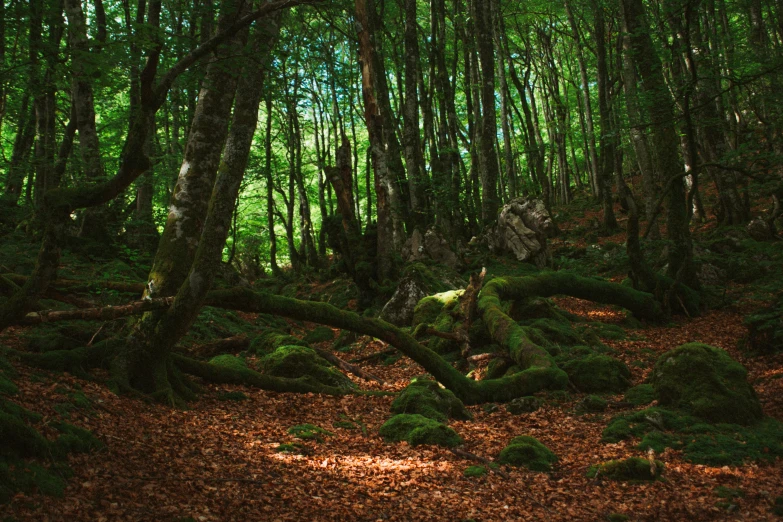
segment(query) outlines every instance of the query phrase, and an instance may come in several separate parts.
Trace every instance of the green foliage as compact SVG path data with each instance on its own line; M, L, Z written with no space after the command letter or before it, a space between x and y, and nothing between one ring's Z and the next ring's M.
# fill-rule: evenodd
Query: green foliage
M605 478L616 481L629 482L637 482L658 480L665 466L663 462L655 460L654 465L649 461L645 459L637 457L632 457L622 460L613 460L600 464L591 466L587 473L588 478Z
M244 359L233 355L227 354L223 354L214 357L208 362L213 365L235 370L242 370L247 369L247 365Z
M319 383L347 390L353 389L355 386L351 380L333 367L309 347L289 345L279 347L273 352L261 358L261 365L265 373L278 377L295 378L309 376Z
M473 478L484 476L487 472L487 470L484 466L474 465L466 468L463 473L464 477Z
M437 421L444 422L449 418L469 421L472 417L463 404L452 392L442 387L435 381L427 379L414 379L400 394L391 405L391 413L400 414L406 413L419 414Z
M313 424L308 423L306 424L293 426L288 429L288 433L297 438L308 440L314 440L318 442L323 442L325 436L333 436L334 433Z
M634 437L642 438L637 447L642 450L650 448L660 453L667 447L682 450L686 459L695 463L721 466L726 465L739 465L747 461L769 461L783 455L783 424L771 418L767 418L752 426L744 426L733 424L708 424L696 417L661 408L650 408L641 411L613 418L604 431L602 440L609 442L616 442Z
M722 422L749 425L762 419L761 406L752 387L746 380L747 372L745 368L734 360L723 350L705 344L692 343L681 346L662 355L654 367L650 380L661 405L681 409L710 422Z
M651 384L641 384L627 390L624 395L623 400L632 404L635 406L639 406L648 404L655 400L655 390Z
M745 324L748 329L748 344L751 349L761 353L771 353L783 351L783 292L776 301L753 314L746 317Z
M561 367L568 375L572 383L580 390L586 392L620 392L629 387L630 381L630 371L623 362L605 355L589 355L566 363Z
M453 429L441 423L418 414L399 414L394 416L381 426L379 433L387 442L393 442L406 441L413 446L420 445L437 445L447 447L453 447L462 443L461 439Z
M283 453L302 454L306 448L302 444L296 443L284 443L278 445L274 450L279 453Z
M513 439L500 453L497 459L499 463L505 464L517 467L525 467L533 471L540 471L545 472L551 470L552 465L556 463L558 459L556 455L544 445L536 439L530 436L518 436Z
M70 453L86 453L103 448L103 443L99 440L89 431L70 424L65 422L54 422L53 427L58 430L61 434L55 442L54 447L63 455Z
M451 309L457 304L459 296L462 294L462 290L452 290L426 297L420 300L414 310L413 326L415 327L420 324L434 324L438 318L442 311Z

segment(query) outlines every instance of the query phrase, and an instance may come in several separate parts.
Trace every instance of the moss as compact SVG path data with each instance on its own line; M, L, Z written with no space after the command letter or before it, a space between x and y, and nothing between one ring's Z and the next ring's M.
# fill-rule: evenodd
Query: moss
M464 477L473 478L484 476L487 472L487 470L484 466L474 465L466 468L463 472Z
M563 369L568 375L572 383L580 390L586 392L620 392L629 387L630 381L630 371L623 362L605 355L589 355L583 358L571 361L563 365Z
M610 522L625 522L631 519L630 518L629 516L621 513L611 513L607 515L607 521Z
M550 471L552 467L558 460L557 456L544 445L535 438L528 436L517 436L501 451L497 460L500 463L518 467L525 467L533 471Z
M420 324L433 324L444 309L455 305L463 291L459 290L453 290L426 297L420 300L414 309L413 325L414 327Z
M522 397L515 399L508 403L505 407L508 412L514 415L518 415L524 413L530 413L536 411L541 408L542 401L536 397L532 396L528 396L526 397Z
M580 402L579 406L583 411L592 412L602 412L606 410L608 406L608 402L604 399L598 396L594 395L588 395Z
M400 394L392 404L391 411L396 414L411 413L419 414L434 420L443 422L450 418L469 421L472 417L463 404L452 392L440 386L437 382L426 379L414 379Z
M25 423L23 419L16 415L4 411L0 413L0 440L4 441L0 449L0 454L6 454L17 455L23 458L35 457L44 458L48 458L50 451L50 443L36 430Z
M648 384L642 384L628 389L624 395L623 400L636 406L639 406L648 404L655 400L655 391L652 385Z
M263 332L259 335L253 338L248 349L249 352L260 355L266 355L283 346L302 346L307 347L308 343L303 340L277 330L271 329Z
M623 460L613 460L600 464L591 466L587 474L588 478L593 478L598 477L618 481L628 482L651 481L658 480L665 467L663 462L655 460L653 465L646 459L635 457L631 457Z
M627 334L623 328L617 325L598 322L593 322L588 325L585 325L584 330L591 332L601 339L618 340L623 340L627 338Z
M656 363L650 380L660 404L680 409L710 422L718 423L722 422L746 425L759 421L763 416L760 404L753 388L747 381L747 372L744 367L732 359L724 350L696 342L680 346L662 355Z
M412 445L437 445L447 447L455 447L463 442L454 430L441 423L418 414L400 414L392 417L380 427L379 434L388 442L406 441Z
M767 418L750 427L731 424L709 424L696 417L660 408L650 408L637 412L613 418L604 431L602 441L614 442L640 436L641 440L636 447L641 450L653 449L657 452L661 452L667 447L683 451L685 459L694 463L720 466L727 465L739 465L749 461L770 461L783 456L783 423L771 418Z
M527 321L523 325L530 327L536 328L541 331L546 339L552 343L567 346L581 345L585 344L585 339L572 326L570 322L563 320L558 320L546 318Z
M359 428L356 424L350 421L335 421L331 424L334 428L354 430Z
M745 492L740 489L737 489L724 486L719 486L714 489L714 494L719 497L728 499L743 498L745 497Z
M217 399L221 401L234 401L236 402L248 400L248 396L241 392L237 391L233 391L231 392L222 392L217 395Z
M334 433L315 425L307 423L307 424L292 426L287 432L297 438L308 440L315 440L322 443L324 436L333 436Z
M562 322L577 321L579 320L578 316L560 308L549 299L538 297L527 298L529 299L518 300L513 303L508 315L518 321L532 320L544 318Z
M348 390L356 387L351 380L333 367L313 350L308 347L290 345L280 347L260 360L265 373L276 377L295 378L309 376L322 384Z
M302 444L296 443L284 443L279 445L273 450L276 452L283 453L302 454L305 448Z
M490 361L487 366L485 374L485 379L495 379L504 376L509 369L512 365L508 359L502 358L495 358Z
M241 318L234 312L206 306L201 309L198 316L182 342L186 344L191 343L203 343L207 342L244 334L249 335L255 332L256 328L253 324Z
M213 365L235 370L243 370L247 369L247 364L242 358L228 354L222 354L224 355L219 355L210 359L209 363Z
M775 498L771 511L775 516L783 517L783 496L779 496Z
M103 443L94 436L90 431L77 427L65 422L57 422L52 425L58 430L61 434L55 442L54 445L61 454L74 453L85 453L103 448Z
M0 373L0 394L9 395L13 395L18 393L18 387L4 374Z
M317 343L330 341L334 339L335 337L334 331L331 328L323 326L318 326L312 330L305 335L302 340L307 343Z

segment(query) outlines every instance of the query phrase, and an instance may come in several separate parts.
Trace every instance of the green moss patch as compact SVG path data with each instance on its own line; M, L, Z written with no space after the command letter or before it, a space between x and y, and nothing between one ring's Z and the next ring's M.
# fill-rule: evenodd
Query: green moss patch
M649 460L637 457L632 457L622 460L613 460L600 464L591 466L587 474L588 478L605 478L616 481L631 482L653 481L659 479L663 471L665 466L663 462L656 460L652 464Z
M419 414L442 423L451 418L462 420L470 420L472 417L461 401L450 391L440 386L437 382L426 379L414 379L400 394L391 405L391 412L397 414Z
M414 309L413 325L414 327L420 324L434 324L444 308L449 309L455 306L459 297L464 292L461 290L453 290L426 297L420 300Z
M380 427L379 434L388 442L406 441L413 446L420 445L437 445L447 447L453 447L461 444L462 440L453 429L439 422L419 414L400 414L392 417Z
M771 418L767 418L750 427L733 424L709 424L696 417L661 408L648 408L648 409L614 418L603 432L603 440L607 442L615 442L636 437L641 439L636 448L643 450L650 448L660 453L667 447L683 451L684 458L693 463L719 466L728 465L739 465L749 461L772 461L777 457L783 457L783 423Z
M277 446L274 451L280 453L303 454L306 448L301 444L297 443L284 443Z
M648 384L642 384L628 389L624 395L623 400L636 406L647 405L655 400L655 391L652 385Z
M253 338L249 347L248 352L260 355L267 355L282 346L301 346L308 347L308 343L298 338L275 329L270 329L263 332L259 335Z
M724 350L700 343L689 343L681 346L662 355L656 363L651 376L651 382L661 405L679 409L713 423L728 423L749 425L760 420L763 416L760 403L752 387L747 381L747 371L743 366L732 359Z
M330 328L325 326L317 326L312 330L307 333L303 338L306 343L317 343L330 341L334 339L335 337L334 331Z
M544 445L535 438L528 436L517 436L501 451L497 460L500 463L518 467L524 467L533 471L550 471L552 467L558 460L556 455Z
M209 363L213 365L239 371L245 370L247 369L247 365L244 359L233 355L227 354L223 354L212 358Z
M593 354L565 363L562 368L568 375L572 383L580 390L586 392L620 392L628 388L630 384L630 370L622 361L605 355L597 355Z
M608 402L604 399L598 396L594 395L587 395L579 404L579 409L586 412L602 412L606 410L608 406Z
M464 476L470 478L474 478L483 476L487 473L487 469L483 466L475 465L474 466L470 466L465 469L463 473Z
M332 436L334 433L315 425L307 423L307 424L292 426L287 432L297 438L308 440L314 440L319 442L323 441L325 436Z
M280 347L260 360L265 373L278 377L295 378L308 376L323 384L347 390L356 387L351 380L333 367L330 363L318 355L315 351L308 347L289 345Z

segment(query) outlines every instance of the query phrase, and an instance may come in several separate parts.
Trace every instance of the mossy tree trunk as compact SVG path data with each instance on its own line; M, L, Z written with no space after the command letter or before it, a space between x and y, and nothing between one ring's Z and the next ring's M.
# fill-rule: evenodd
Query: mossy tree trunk
M120 384L153 394L164 401L174 402L179 394L187 396L187 391L177 387L178 381L172 373L170 350L189 329L196 317L210 288L221 259L241 181L243 177L257 121L258 108L263 91L263 68L254 63L243 69L241 78L222 61L239 50L247 36L239 33L218 55L210 65L204 82L167 223L150 275L151 287L147 292L150 297L176 295L172 304L165 312L147 312L135 326L128 339L128 347L113 364L114 376ZM255 57L268 57L279 31L279 14L260 21L253 31L251 51ZM229 118L235 91L236 100L230 134L228 130ZM219 24L229 24L235 12L223 17ZM225 6L234 7L232 1Z

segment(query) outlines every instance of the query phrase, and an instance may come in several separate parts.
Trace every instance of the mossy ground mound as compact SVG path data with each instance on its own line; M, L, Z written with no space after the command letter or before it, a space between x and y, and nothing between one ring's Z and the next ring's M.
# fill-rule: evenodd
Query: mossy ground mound
M186 335L181 342L184 344L199 343L203 343L240 335L250 335L256 328L249 322L244 320L235 313L231 311L205 306L201 310L196 320Z
M605 355L593 354L563 364L563 369L568 375L572 383L580 390L584 392L620 392L628 388L630 384L630 371L623 362Z
M587 395L579 404L579 409L585 412L602 412L606 410L608 406L608 402L604 399L598 396L594 395Z
M462 443L461 438L453 429L441 423L418 414L400 414L392 417L380 427L379 434L388 442L406 441L413 446L420 445L437 445L447 447L453 447Z
M748 328L748 344L751 349L760 353L771 353L783 351L783 294L781 294L777 301L753 314L746 318L745 323Z
M643 450L650 448L660 453L667 447L683 451L684 458L693 463L719 466L726 465L740 465L749 461L771 461L778 457L783 457L783 423L771 418L767 418L750 427L725 423L713 425L693 416L657 407L619 416L611 420L603 433L603 440L607 442L616 442L634 437L642 438L636 448Z
M442 423L451 418L461 420L470 420L472 417L463 404L452 392L440 386L437 382L426 379L414 379L400 394L391 405L391 412L397 414L419 414Z
M322 384L344 389L353 389L355 386L351 380L333 367L313 350L308 347L288 345L280 347L260 360L265 373L278 377L295 378L309 376Z
M266 355L283 346L308 346L308 342L276 329L268 329L253 338L250 344L248 351L258 355Z
M452 290L429 296L421 299L414 309L413 327L422 324L434 324L443 310L453 308L456 304L460 296L464 292L461 290Z
M0 398L0 469L0 504L7 502L18 491L31 492L36 490L43 494L61 496L66 485L65 478L69 473L69 469L63 463L68 453L87 452L101 448L103 444L88 431L61 421L53 421L49 424L61 434L51 442L30 424L41 421L41 416L5 398ZM13 369L0 357L0 373L12 384ZM7 386L0 392L4 395L13 395L16 391L15 387Z
M681 346L662 355L654 367L650 380L660 404L685 411L712 423L727 423L750 425L760 420L763 416L760 403L752 387L747 381L747 371L742 365L732 359L724 350L704 344L690 343Z
M498 462L500 463L518 467L525 467L533 471L550 471L552 467L558 460L556 455L544 445L535 438L528 436L517 436L499 453Z
M247 365L244 359L240 357L228 354L222 354L224 355L219 355L210 359L209 363L213 365L234 370L239 370L239 371L247 369Z
M329 341L333 340L335 337L335 333L331 328L324 326L317 326L312 330L306 333L302 340L307 343L317 343Z
M606 478L611 480L627 482L652 481L659 479L663 471L665 466L663 462L656 460L653 463L646 459L635 457L631 457L623 460L613 460L590 467L587 474L588 478Z
M655 391L652 385L648 384L642 384L628 389L624 395L623 400L636 406L639 406L648 404L655 400Z

